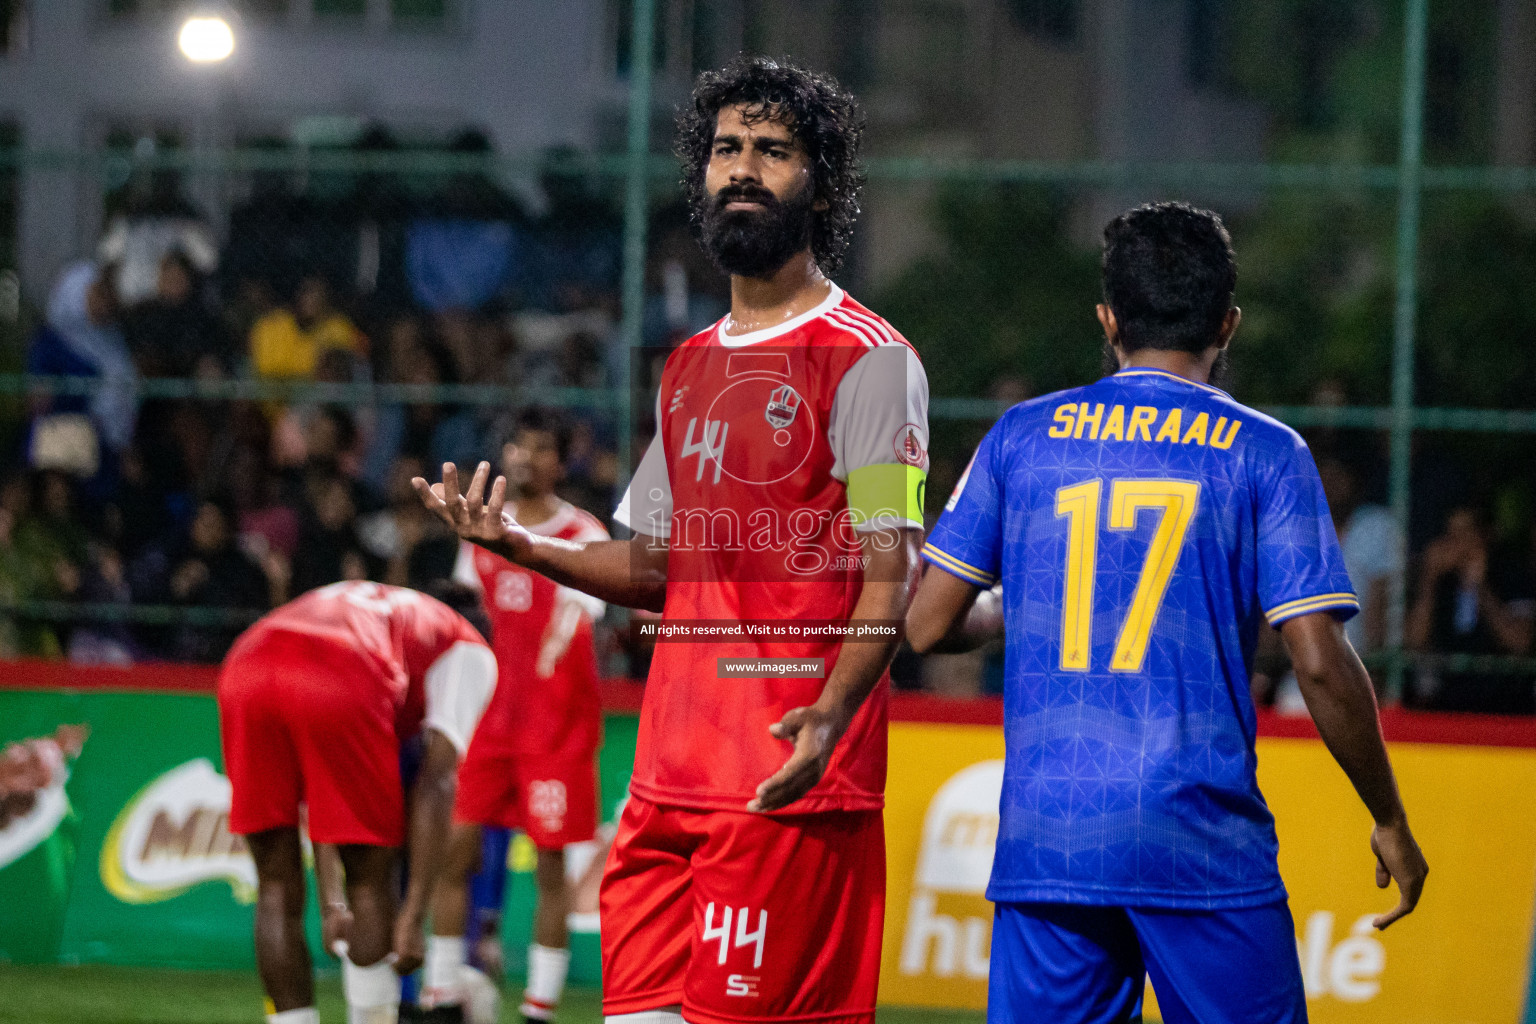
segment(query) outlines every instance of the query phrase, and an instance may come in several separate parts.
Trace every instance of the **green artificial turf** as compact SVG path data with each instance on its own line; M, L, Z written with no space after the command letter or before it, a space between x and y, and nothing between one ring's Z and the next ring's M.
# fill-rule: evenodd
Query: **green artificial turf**
M180 971L93 966L87 967L0 966L0 1022L24 1024L259 1024L263 1020L261 991L254 972ZM984 1014L910 1009L882 1009L877 1016L881 1024L972 1024L984 1020ZM593 989L568 989L560 1013L561 1024L596 1024L601 1021L600 993ZM317 983L317 998L323 1024L342 1024L346 1017L336 973L322 974ZM514 990L510 986L501 1017L503 1023L520 1024Z

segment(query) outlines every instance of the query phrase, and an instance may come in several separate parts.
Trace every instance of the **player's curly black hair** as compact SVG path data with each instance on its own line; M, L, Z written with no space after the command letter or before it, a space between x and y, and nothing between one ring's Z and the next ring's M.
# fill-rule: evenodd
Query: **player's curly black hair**
M695 233L700 232L706 166L710 158L719 110L727 106L744 105L748 124L771 119L784 122L805 148L813 169L814 199L827 203L827 210L815 212L811 242L812 256L825 274L839 270L848 248L859 209L858 198L865 178L857 159L866 119L855 98L830 76L808 70L784 60L742 56L720 69L699 74L690 103L678 116L674 151L683 164L683 185Z

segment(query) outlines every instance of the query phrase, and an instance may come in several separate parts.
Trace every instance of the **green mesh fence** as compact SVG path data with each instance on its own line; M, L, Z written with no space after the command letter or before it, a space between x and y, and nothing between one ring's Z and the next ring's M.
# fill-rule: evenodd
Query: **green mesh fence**
M881 147L867 160L871 204L916 194L943 205L946 197L1042 196L1020 222L1066 197L1151 188L1171 194L1235 196L1265 231L1314 222L1325 232L1372 231L1389 241L1391 271L1382 270L1379 301L1363 314L1339 314L1341 341L1318 342L1336 361L1379 362L1363 401L1307 402L1297 388L1277 383L1256 395L1259 408L1300 429L1372 432L1386 437L1387 496L1404 546L1408 543L1417 443L1427 436L1484 436L1510 446L1536 431L1536 411L1497 387L1496 370L1485 372L1488 387L1427 388L1417 333L1426 318L1425 287L1439 317L1435 275L1441 255L1425 249L1426 232L1439 246L1438 225L1476 216L1481 203L1519 203L1536 190L1536 168L1425 163L1426 74L1431 10L1427 0L1406 0L1390 30L1401 33L1395 162L1388 162L1386 145L1361 145L1357 156L1289 151L1277 162L1073 160L1052 161L895 154ZM262 149L132 152L116 147L87 152L0 147L0 176L65 175L108 191L137 176L173 171L189 182L253 181L265 176L303 175L312 185L386 178L408 185L465 177L501 181L533 177L591 183L616 197L621 191L616 332L627 350L639 350L647 332L648 258L667 238L657 235L656 209L676 197L676 161L659 150L655 131L658 15L656 0L632 0L630 14L626 147L623 152L557 154L515 160L483 154ZM537 404L574 410L609 422L619 485L625 481L644 438L624 425L642 423L650 401L628 358L616 358L605 386L488 383L334 382L146 377L133 385L141 398L335 405L367 410L389 405L449 405L489 411ZM34 600L0 607L0 611L42 621L240 625L253 614L241 610ZM1408 582L1401 573L1391 581L1387 648L1370 659L1385 671L1396 695L1412 662L1448 670L1536 674L1536 659L1407 654L1402 648ZM931 408L935 446L967 447L1009 403L1008 397L946 392L937 386ZM1 367L0 398L16 407L39 396L90 395L94 385L78 378L26 375L15 365ZM1350 316L1390 325L1390 331L1351 356ZM1271 346L1268 380L1304 379L1307 367L1285 366L1284 346ZM1059 330L1054 307L1024 295L1020 308L1038 315L1041 329ZM1273 266L1256 268L1257 287L1304 287ZM1092 266L1078 254L1070 284L1092 283ZM1066 384L1081 366L1043 370L1045 382ZM942 351L934 360L936 383L944 381ZM947 483L936 469L935 494Z

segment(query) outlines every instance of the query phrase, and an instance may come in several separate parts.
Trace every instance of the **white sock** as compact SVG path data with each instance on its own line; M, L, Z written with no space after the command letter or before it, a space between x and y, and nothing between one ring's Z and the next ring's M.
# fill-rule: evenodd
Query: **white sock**
M348 1009L348 1024L398 1024L400 997L400 984L391 964L384 960L367 967L359 967L349 959L343 962L343 987Z
M617 1015L608 1015L603 1018L605 1024L684 1024L684 1019L679 1011L668 1009L660 1009L648 1011Z
M560 1001L567 975L570 959L570 949L556 949L535 943L530 945L528 952L528 979L521 1010L526 1017L541 1020L551 1020Z
M317 1007L309 1006L265 1015L267 1024L320 1024Z
M421 1004L425 1008L443 1005L456 1005L463 1002L461 974L466 961L466 940L461 936L445 936L431 935L427 941L422 983Z

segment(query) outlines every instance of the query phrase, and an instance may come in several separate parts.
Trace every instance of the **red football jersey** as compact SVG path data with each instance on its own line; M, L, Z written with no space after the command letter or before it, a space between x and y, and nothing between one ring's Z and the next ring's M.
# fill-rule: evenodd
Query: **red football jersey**
M848 506L848 474L874 464L925 468L927 384L912 348L890 326L835 287L823 304L780 327L733 337L719 324L685 342L668 358L658 393L658 432L616 517L641 533L669 538L668 579L663 623L710 619L746 625L774 622L846 623L863 585L862 547ZM736 633L723 638L657 643L643 704L631 791L657 804L741 811L760 783L781 768L793 748L767 731L790 709L816 702L825 678L723 677L718 658L821 658L829 676L844 639L826 634L798 641ZM789 813L878 808L883 804L889 676L883 676L836 749L821 783ZM865 524L922 526L920 517Z
M395 709L397 736L406 737L418 732L428 712L427 671L457 644L468 643L485 648L485 640L469 622L442 602L413 590L364 581L346 581L313 590L267 614L242 634L228 655L231 662L246 648L254 648L276 634L300 634L333 644L338 650L350 652L358 664L358 683L372 685Z
M477 731L477 742L498 753L591 755L601 743L601 711L592 624L604 614L603 602L516 565L480 547L464 543L454 573L455 580L478 590L492 623L492 647L498 662L498 687ZM610 534L596 518L565 502L556 515L528 530L542 536L578 541L607 540ZM543 679L538 673L541 650L560 626L556 617L571 604L580 612L567 647Z

